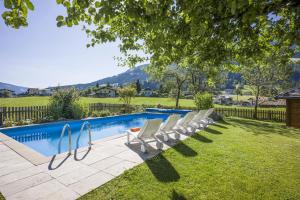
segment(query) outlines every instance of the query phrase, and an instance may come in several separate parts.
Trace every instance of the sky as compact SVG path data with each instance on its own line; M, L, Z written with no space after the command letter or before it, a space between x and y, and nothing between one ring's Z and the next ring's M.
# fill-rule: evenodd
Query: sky
M0 21L0 82L4 82L21 86L43 88L50 86L64 85L69 84L86 83L94 81L126 71L129 68L123 67L117 67L117 61L112 57L117 57L121 55L118 48L118 43L110 43L99 45L93 48L86 48L86 44L88 43L88 39L84 31L82 31L80 26L69 28L65 27L61 28L57 28L56 23L56 16L65 14L64 8L56 4L54 0L41 1L39 0L34 0L35 10L29 13L28 20L28 27L17 29L13 29L6 26L1 16ZM3 4L3 0L0 3L0 13L4 11Z

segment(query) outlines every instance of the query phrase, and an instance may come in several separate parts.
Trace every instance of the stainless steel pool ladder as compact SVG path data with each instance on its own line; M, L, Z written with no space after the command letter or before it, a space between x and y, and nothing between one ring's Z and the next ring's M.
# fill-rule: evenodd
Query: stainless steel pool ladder
M71 154L72 147L71 134L72 130L71 132L71 128L69 124L65 124L62 130L60 138L58 145L58 154L62 153L61 152L61 143L66 129L68 129L68 142L69 154Z
M79 146L79 138L80 138L83 131L85 127L87 127L89 136L89 144L88 142L90 148L92 144L91 141L91 124L87 121L85 121L82 125L80 131L80 133L77 140L77 149Z

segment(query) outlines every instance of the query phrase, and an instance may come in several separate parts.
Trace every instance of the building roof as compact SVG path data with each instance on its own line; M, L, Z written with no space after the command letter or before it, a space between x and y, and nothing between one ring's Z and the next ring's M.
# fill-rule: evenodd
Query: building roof
M8 91L14 93L15 91L8 89L3 88L1 89L0 90L1 91Z
M295 88L293 89L289 89L291 90L282 93L276 96L275 99L300 99L300 88Z

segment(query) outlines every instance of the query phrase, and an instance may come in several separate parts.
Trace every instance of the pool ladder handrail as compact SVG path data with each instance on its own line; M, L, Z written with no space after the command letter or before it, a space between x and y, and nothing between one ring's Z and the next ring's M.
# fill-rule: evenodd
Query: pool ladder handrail
M72 133L71 128L69 124L65 124L62 130L60 138L58 145L58 154L62 153L61 152L61 143L66 129L68 129L68 142L69 154L71 154L72 148L72 143L71 139L72 141L71 137Z
M85 127L87 127L89 136L89 144L88 142L90 148L92 144L91 139L91 124L87 121L85 121L82 125L80 131L80 133L77 139L77 149L79 146L79 140L83 131Z

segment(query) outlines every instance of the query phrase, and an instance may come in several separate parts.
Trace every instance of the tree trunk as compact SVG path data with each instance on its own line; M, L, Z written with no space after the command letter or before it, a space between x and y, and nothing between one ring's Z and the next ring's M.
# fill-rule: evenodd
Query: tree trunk
M255 119L257 119L257 114L258 100L260 92L260 88L261 87L257 86L257 91L255 101L255 107L253 117Z
M180 88L179 86L177 90L176 101L176 108L180 107L179 106L179 101L181 89L181 85Z

